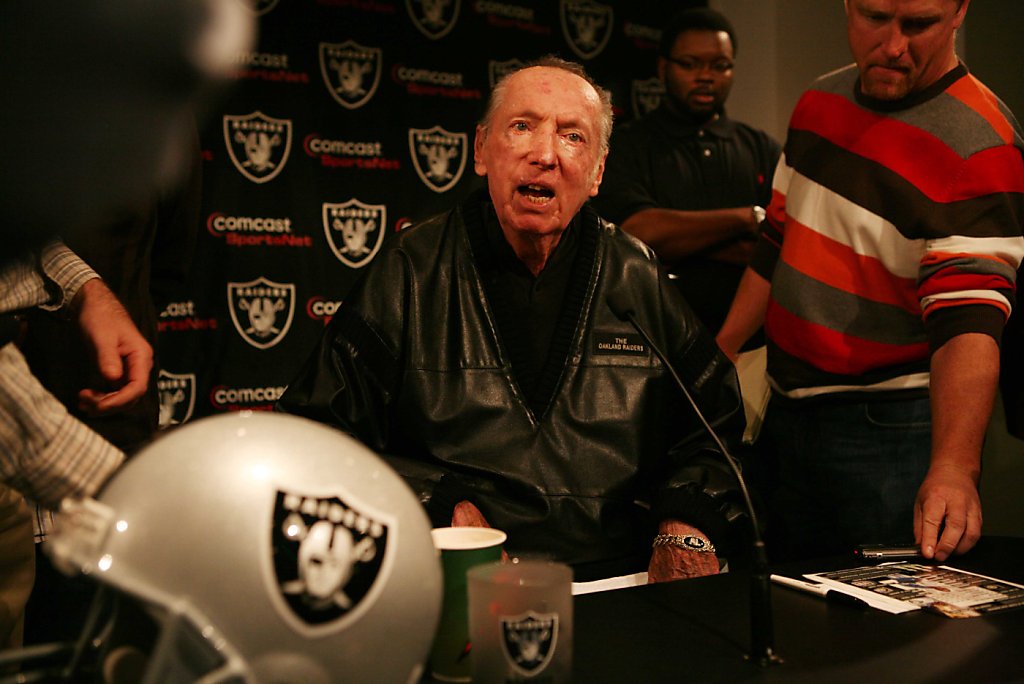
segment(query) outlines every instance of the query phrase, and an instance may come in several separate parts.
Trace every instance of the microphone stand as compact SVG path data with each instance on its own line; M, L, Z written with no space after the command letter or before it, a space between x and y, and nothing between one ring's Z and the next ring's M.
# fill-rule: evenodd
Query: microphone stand
M756 515L746 483L733 457L708 422L671 362L636 319L633 308L621 300L620 292L612 292L608 297L608 306L618 318L631 324L663 363L684 395L705 429L720 450L737 480L750 517L753 534L753 567L751 575L750 607L751 649L746 658L756 662L762 667L772 664L780 664L784 661L774 651L774 637L770 577L766 548L760 532Z

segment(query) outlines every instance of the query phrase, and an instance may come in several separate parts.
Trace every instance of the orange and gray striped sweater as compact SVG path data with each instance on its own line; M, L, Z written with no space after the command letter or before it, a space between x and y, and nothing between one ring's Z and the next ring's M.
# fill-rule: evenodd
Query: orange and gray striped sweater
M775 389L792 398L855 391L922 390L928 386L929 353L958 333L985 332L998 340L1014 302L1015 273L1024 253L1024 145L1020 129L1009 110L961 64L927 89L894 103L869 100L859 94L857 69L853 65L822 77L803 94L792 115L786 145L774 177L773 197L752 267L773 284L765 324L769 347L769 375Z

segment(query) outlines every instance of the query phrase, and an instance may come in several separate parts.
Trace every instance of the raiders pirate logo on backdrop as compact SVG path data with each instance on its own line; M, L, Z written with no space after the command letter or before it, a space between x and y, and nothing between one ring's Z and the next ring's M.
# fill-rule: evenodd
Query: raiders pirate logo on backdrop
M196 377L194 373L186 374L177 374L161 369L158 376L157 385L159 397L159 415L158 424L161 429L187 422L191 417L194 409L196 389Z
M370 262L378 252L383 242L387 217L385 205L370 205L353 198L344 203L324 203L322 213L324 230L328 243L336 257L343 263L352 268L361 268Z
M514 58L505 61L489 60L488 66L489 80L492 89L502 77L521 68L526 64L522 61Z
M460 0L406 0L406 5L409 16L416 28L427 37L433 40L439 39L448 34L456 24L459 12Z
M660 104L665 93L664 85L661 80L655 77L644 80L632 80L632 103L635 117L641 117L657 108Z
M501 618L501 645L508 661L519 674L528 677L535 676L544 670L551 661L557 644L559 618L557 613L540 614L530 611L518 616Z
M227 283L228 306L233 324L238 332L247 343L259 349L266 349L279 343L287 334L293 319L295 304L295 285L274 282L262 276L254 280L242 283L231 282Z
M223 130L228 153L236 169L252 182L263 183L271 180L279 174L287 162L290 152L292 137L292 120L272 118L257 111L244 116L228 115L223 116Z
M271 533L273 564L280 597L304 627L337 627L334 623L348 616L355 617L381 575L389 543L389 525L337 496L321 497L277 490Z
M571 49L582 59L592 59L603 51L611 37L613 26L613 10L611 6L587 0L560 0L560 15L563 34Z
M468 141L467 134L450 132L439 126L428 129L420 129L410 128L408 133L410 153L416 172L427 187L438 193L443 193L452 188L460 179L464 171L467 159Z
M369 48L350 40L340 44L326 43L319 43L319 57L321 73L328 91L337 102L347 109L356 109L367 103L374 95L379 85L382 63L382 50L378 48Z

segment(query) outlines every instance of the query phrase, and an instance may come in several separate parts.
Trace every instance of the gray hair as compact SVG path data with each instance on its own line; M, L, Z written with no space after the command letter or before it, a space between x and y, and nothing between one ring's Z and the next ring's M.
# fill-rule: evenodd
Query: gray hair
M503 101L507 91L509 77L525 69L536 67L543 67L559 69L568 72L581 78L594 88L599 98L600 106L599 132L602 151L608 151L613 122L612 97L610 91L602 87L589 75L581 64L565 60L556 56L550 55L531 61L502 76L492 89L485 112L478 124L483 128L488 130L494 113Z

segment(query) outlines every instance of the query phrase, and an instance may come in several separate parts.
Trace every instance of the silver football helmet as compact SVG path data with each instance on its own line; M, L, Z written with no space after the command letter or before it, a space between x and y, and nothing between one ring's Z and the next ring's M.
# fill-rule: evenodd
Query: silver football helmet
M66 571L84 572L101 584L142 603L159 632L141 671L143 682L418 682L436 628L442 591L441 572L425 512L403 480L370 450L338 431L301 418L278 414L243 412L201 420L172 432L144 450L116 473L97 498L68 506L60 532L49 545L53 562Z

